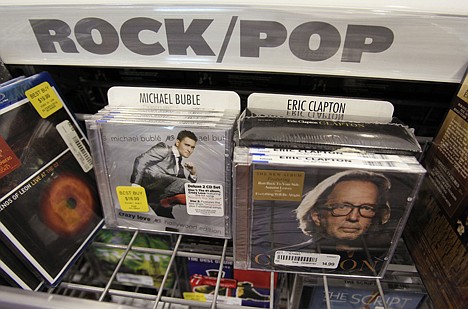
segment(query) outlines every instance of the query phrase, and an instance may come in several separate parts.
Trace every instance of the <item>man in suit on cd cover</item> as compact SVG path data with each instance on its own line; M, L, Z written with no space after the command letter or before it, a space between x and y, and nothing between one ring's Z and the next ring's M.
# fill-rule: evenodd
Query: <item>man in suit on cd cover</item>
M170 218L174 218L172 214L172 206L179 204L186 205L185 186L186 183L193 183L197 181L196 170L195 165L191 162L181 161L190 157L195 149L196 144L198 140L196 136L193 132L186 130L182 130L178 134L174 145L168 145L163 142L158 143L147 151L138 156L135 160L130 181L135 185L139 185L145 188L149 203L158 216Z

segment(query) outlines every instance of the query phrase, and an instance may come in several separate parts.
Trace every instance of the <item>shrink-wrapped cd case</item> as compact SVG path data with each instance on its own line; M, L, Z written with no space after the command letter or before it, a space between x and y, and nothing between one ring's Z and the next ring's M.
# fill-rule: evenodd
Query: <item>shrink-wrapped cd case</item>
M421 152L421 148L413 132L406 126L402 124L395 119L391 122L385 123L377 123L358 121L335 121L323 119L310 119L279 117L252 114L247 108L240 117L236 135L238 145L249 147L265 147L293 149L313 149L327 151L331 151L342 148L355 148L367 152L391 154L416 155Z
M236 147L233 157L235 230L234 246L235 266L239 268L337 276L354 276L381 279L389 262L416 196L425 171L413 157L351 153L290 150L289 152L266 148Z
M231 175L233 126L238 114L238 109L229 110L195 107L159 106L143 107L139 106L111 105L86 120L86 126L96 167L100 197L103 205L106 225L112 227L225 238L231 238ZM135 103L149 93L163 105L177 105L180 90L153 88L125 88L121 89L124 95L137 93ZM200 96L200 106L204 104L203 96L205 92L193 90L193 97ZM212 98L206 99L211 103Z

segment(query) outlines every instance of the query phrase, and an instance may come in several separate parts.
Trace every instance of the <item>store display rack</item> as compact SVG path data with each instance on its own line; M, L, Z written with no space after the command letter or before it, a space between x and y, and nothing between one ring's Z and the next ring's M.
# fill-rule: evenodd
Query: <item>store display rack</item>
M105 104L106 89L113 85L125 83L156 84L170 87L181 84L180 77L185 80L184 87L207 87L240 91L244 97L256 90L291 93L310 93L326 95L351 95L389 99L399 103L395 112L409 119L401 119L417 129L427 143L438 127L465 69L468 40L466 29L468 22L468 7L463 0L427 3L419 1L362 1L353 3L345 0L321 1L289 0L257 1L254 6L251 1L238 1L168 0L155 5L153 0L139 0L129 6L128 1L111 0L93 1L62 0L58 1L7 0L0 3L0 65L0 80L9 75L5 68L19 70L15 75L52 69L68 102L78 103L74 109L86 113L99 108L90 102ZM128 245L90 244L94 246L109 246L126 251L106 284L97 286L81 281L87 276L93 276L85 256L80 259L57 287L34 292L0 285L0 308L133 308L137 307L162 308L177 307L236 308L232 305L217 303L220 277L211 304L185 300L177 294L177 279L171 294L163 294L164 288L148 293L136 285L132 290L114 288L115 277L126 255L133 250L150 253L167 254L173 264L177 257L199 257L220 260L220 270L225 262L231 260L226 239L222 252L216 255L179 250L179 245L185 236L175 236L173 251L134 247L131 241ZM299 275L287 275L276 288L280 290L279 299L270 301L270 308L298 308L304 282ZM158 30L141 28L143 39L138 43L140 47L161 46L161 52L145 55L128 49L129 40L124 42L121 26L138 17L154 26L161 26ZM323 25L334 36L330 41L336 50L321 59L308 58L301 51L308 51L310 56L321 50L318 41L312 47L301 43L325 34L316 33L308 26ZM367 45L373 39L361 36L362 42L347 41L357 29L387 33L387 39L379 43L388 47L381 51ZM171 35L182 25L193 25L206 25L205 31L191 29L198 44L182 31L182 46ZM54 38L54 29L40 28L41 20L45 26L48 19L70 32ZM390 264L388 270L417 274L414 265ZM328 294L328 279L325 275L322 279L325 289L327 308L332 308ZM372 49L356 54L350 53L349 45ZM381 280L375 279L375 283L387 309ZM300 37L304 31L309 31L310 37ZM270 292L274 292L272 272ZM111 298L119 299L122 303L113 303ZM134 240L140 231L132 231ZM216 76L224 83L216 83ZM167 271L162 282L167 280ZM275 37L279 40L265 40ZM403 89L403 96L397 95Z
M166 250L142 247L134 247L133 243L140 231L132 231L132 238L128 244L124 245L107 244L96 242L90 245L125 250L105 286L89 284L87 280L94 275L84 255L68 273L62 282L56 287L34 292L4 286L0 286L0 308L63 308L65 303L67 308L129 308L215 308L224 309L247 308L253 309L258 307L238 306L217 302L222 270L225 262L234 259L227 253L229 249L228 240L224 240L222 251L218 254L209 254L192 251L183 251L178 249L184 235L174 235L175 243L173 250ZM175 261L177 257L192 257L219 260L220 266L212 302L204 302L183 299L178 292L180 282L175 281L174 286L168 287L166 284L168 275L172 269L177 271ZM165 288L155 289L150 293L141 286L135 285L132 289L113 286L116 281L116 276L124 260L131 251L152 254L162 254L170 256L169 264L160 285ZM269 308L299 308L301 295L304 284L303 276L291 275L285 280L281 280L275 289L280 292L275 294L274 273L270 274L270 295L278 295L278 300L271 296ZM417 274L416 268L412 265L405 265L389 264L388 272L397 272L412 275ZM380 279L366 279L367 281L375 283L378 288L385 309L389 309L385 300L385 292L382 287ZM328 289L327 276L318 276L324 284L327 309L332 309Z

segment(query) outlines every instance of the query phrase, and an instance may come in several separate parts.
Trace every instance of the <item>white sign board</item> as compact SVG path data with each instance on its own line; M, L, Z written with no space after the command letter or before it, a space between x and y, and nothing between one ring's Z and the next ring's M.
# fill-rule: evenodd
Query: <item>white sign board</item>
M392 11L334 7L314 7L305 1L303 5L279 5L277 1L274 5L218 4L210 4L202 5L196 0L193 4L189 4L91 5L72 4L68 5L0 5L1 14L0 25L0 58L7 64L66 65L223 70L298 73L447 82L459 82L468 61L468 17L463 15L438 14L427 12Z

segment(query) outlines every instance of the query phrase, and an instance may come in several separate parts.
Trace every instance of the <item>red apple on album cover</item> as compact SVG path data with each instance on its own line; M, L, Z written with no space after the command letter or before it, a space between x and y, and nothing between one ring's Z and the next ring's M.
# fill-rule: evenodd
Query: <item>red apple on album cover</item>
M94 196L86 181L76 175L68 174L62 174L52 181L42 197L40 205L41 205L42 219L47 226L55 232L62 236L71 236L82 230L95 215L95 201Z

